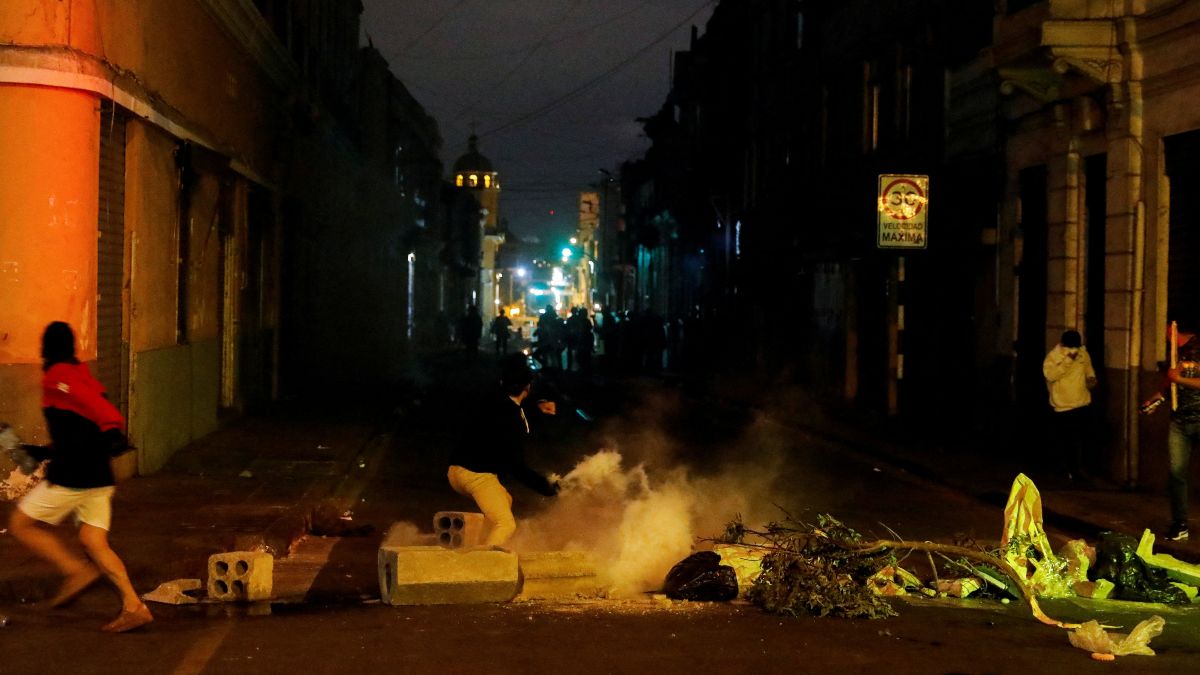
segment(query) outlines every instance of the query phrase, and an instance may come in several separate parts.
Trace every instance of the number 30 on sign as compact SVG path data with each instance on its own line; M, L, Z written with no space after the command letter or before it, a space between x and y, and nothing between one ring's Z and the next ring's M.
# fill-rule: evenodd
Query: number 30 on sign
M879 176L878 203L878 229L877 248L924 249L927 245L927 226L929 177L924 175L904 175L884 174Z

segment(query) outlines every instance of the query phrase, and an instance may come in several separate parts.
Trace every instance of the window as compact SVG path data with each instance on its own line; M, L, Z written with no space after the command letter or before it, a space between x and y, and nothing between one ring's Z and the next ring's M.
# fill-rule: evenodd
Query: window
M462 174L457 174L455 180L455 185L458 187L462 187L464 184L464 178Z
M904 49L898 46L897 55L898 65L896 71L896 77L895 90L896 94L895 107L895 119L896 131L901 139L908 140L910 133L913 69L912 65L904 62Z
M490 188L491 186L491 176L486 174L483 176L484 182L484 187L486 188Z
M478 176L472 173L469 177L469 183L470 187L478 187Z
M829 143L829 90L827 86L822 85L820 94L821 98L820 115L820 135L819 158L820 166L823 168L827 166Z
M869 153L878 149L879 137L879 111L880 87L877 77L877 64L872 61L865 61L863 69L863 153Z

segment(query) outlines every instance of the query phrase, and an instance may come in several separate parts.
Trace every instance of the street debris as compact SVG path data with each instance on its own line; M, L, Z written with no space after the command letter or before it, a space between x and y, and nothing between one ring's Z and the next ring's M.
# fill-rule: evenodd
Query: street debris
M675 566L667 578L678 585L681 578L698 579L718 568L736 573L740 595L766 611L777 614L885 618L898 613L885 599L915 592L928 597L990 597L1007 603L1010 598L1023 600L1040 622L1068 629L1071 644L1092 653L1096 660L1111 660L1124 655L1154 655L1148 641L1162 632L1165 621L1160 615L1140 622L1129 635L1105 632L1109 627L1092 620L1080 625L1057 620L1043 613L1038 599L1079 597L1177 604L1197 603L1200 567L1153 551L1154 535L1147 529L1139 540L1118 533L1104 532L1098 546L1073 539L1054 552L1044 529L1041 496L1031 479L1021 473L1014 481L1004 513L1004 531L997 549L895 539L868 540L829 514L820 514L815 525L799 522L789 516L760 530L750 529L738 518L728 524L707 557L697 552ZM912 553L924 553L935 578L925 582L900 564Z
M156 589L142 595L143 600L173 605L194 604L199 602L198 598L188 594L188 592L199 591L203 585L200 579L179 579L162 583Z
M663 588L665 595L671 599L699 601L721 601L735 599L740 591L735 568L722 564L722 557L714 551L701 551L692 554L672 567L668 573Z
M15 469L8 474L7 478L0 479L0 501L15 501L25 495L37 485L44 476L45 447L22 443L14 428L4 422L0 422L0 449L4 449Z
M1165 621L1162 617L1156 615L1142 621L1127 635L1119 633L1109 633L1096 621L1089 621L1068 635L1071 645L1092 653L1092 657L1098 660L1113 660L1116 656L1135 655L1153 656L1155 652L1149 647L1149 641L1163 632Z

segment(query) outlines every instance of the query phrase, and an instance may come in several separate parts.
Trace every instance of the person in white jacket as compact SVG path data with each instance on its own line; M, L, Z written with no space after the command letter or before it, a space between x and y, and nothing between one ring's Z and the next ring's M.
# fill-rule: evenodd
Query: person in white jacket
M1095 387L1097 379L1089 354L1083 345L1080 333L1075 330L1067 330L1062 335L1060 341L1046 356L1043 363L1043 371L1049 394L1049 402L1054 411L1053 418L1060 450L1060 465L1066 474L1065 478L1072 483L1087 480L1083 454L1090 435L1091 422L1090 417L1091 389Z

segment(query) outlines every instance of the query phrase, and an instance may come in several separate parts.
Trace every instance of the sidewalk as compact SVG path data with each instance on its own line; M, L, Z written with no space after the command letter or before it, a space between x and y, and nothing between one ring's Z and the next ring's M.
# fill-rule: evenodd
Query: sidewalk
M386 416L345 405L343 411L296 403L279 406L267 414L246 417L178 451L165 468L152 475L135 477L119 483L113 507L112 546L125 562L135 586L144 593L163 582L181 578L206 578L209 555L230 550L264 550L283 556L292 542L310 527L315 507L334 495L358 467L360 455L382 431ZM60 578L52 567L29 554L6 530L13 504L0 501L0 604L38 602L54 595Z
M1047 468L1053 461L1035 448L1021 447L1006 430L991 433L933 430L899 420L848 409L834 409L814 404L801 394L802 400L762 407L763 411L785 425L835 442L896 467L921 480L946 486L1003 509L1015 476L1023 472L1035 482L1042 497L1044 523L1049 527L1094 543L1101 532L1116 531L1139 538L1147 527L1156 535L1155 552L1169 553L1187 562L1200 563L1200 532L1184 543L1163 540L1163 531L1170 518L1166 492L1139 488L1130 490L1099 477L1088 487L1071 486Z

